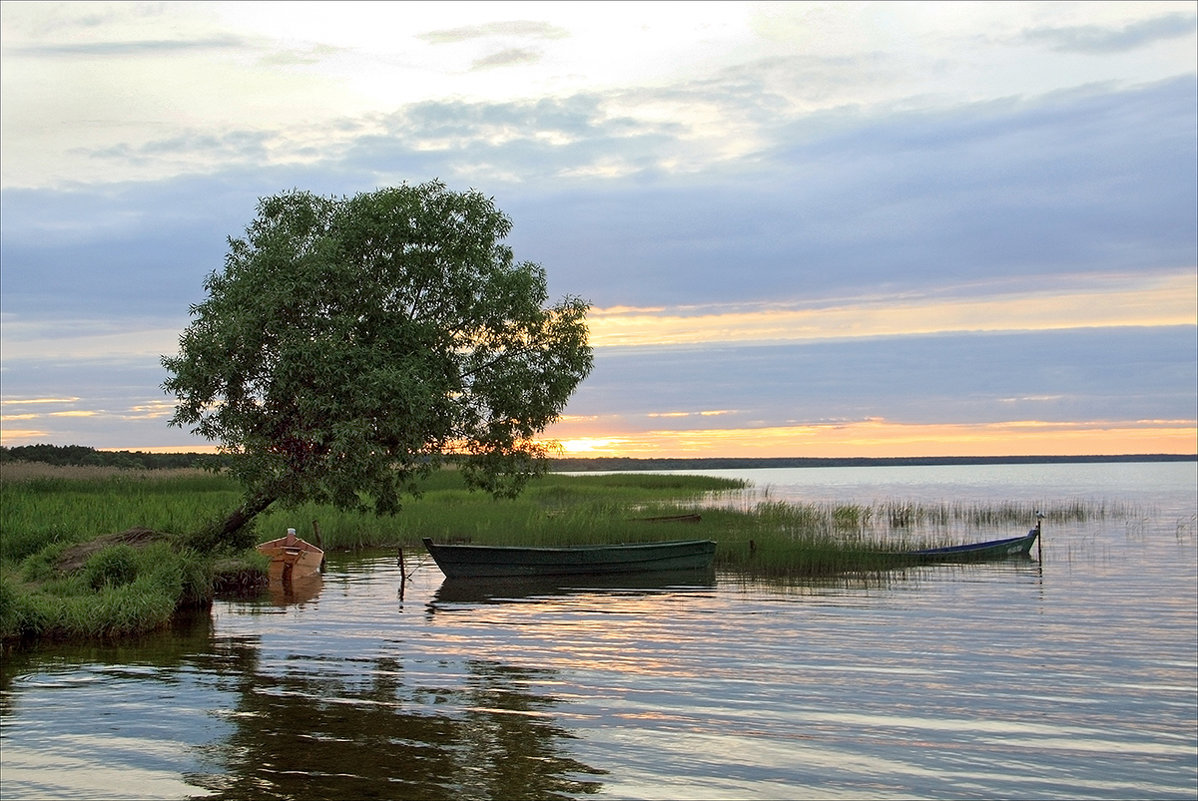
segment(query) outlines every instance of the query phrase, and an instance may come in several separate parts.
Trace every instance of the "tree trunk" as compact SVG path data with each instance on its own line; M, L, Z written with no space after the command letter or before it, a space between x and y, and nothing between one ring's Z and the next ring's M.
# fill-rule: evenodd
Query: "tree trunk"
M272 493L261 492L254 495L244 504L233 511L226 519L221 529L220 539L227 541L232 540L235 534L259 513L263 511L275 500L276 496Z

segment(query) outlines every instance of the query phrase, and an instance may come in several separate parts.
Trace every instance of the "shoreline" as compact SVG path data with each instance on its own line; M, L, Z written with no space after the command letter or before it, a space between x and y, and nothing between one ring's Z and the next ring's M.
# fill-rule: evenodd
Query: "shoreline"
M849 457L631 457L611 456L549 456L548 472L610 472L798 468L895 466L929 466L1035 464L1198 462L1198 454L1155 453L1148 454L945 456ZM0 446L0 466L30 463L77 467L127 468L153 470L219 467L227 457L194 451L177 451L169 453L121 450L101 450L87 446L36 445L12 447Z

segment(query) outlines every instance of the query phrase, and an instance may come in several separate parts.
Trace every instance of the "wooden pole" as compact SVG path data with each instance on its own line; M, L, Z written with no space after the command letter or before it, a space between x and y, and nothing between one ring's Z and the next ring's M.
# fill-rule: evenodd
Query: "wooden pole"
M1044 516L1041 513L1037 512L1036 528L1037 534L1038 559L1042 568L1043 564L1042 543L1043 543L1042 528L1041 522Z
M402 546L401 544L398 549L398 556L397 560L401 575L401 582L399 590L399 597L401 601L404 599L404 593L406 582L406 571L404 554Z
M318 522L315 518L312 522L314 533L315 545L323 551L323 545L318 523ZM322 555L319 570L323 574L325 567L325 556Z

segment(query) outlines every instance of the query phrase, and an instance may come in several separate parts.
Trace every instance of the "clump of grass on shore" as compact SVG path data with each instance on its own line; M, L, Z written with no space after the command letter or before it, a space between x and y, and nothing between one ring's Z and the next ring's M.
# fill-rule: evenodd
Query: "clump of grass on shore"
M135 530L82 545L52 544L16 565L6 561L0 573L0 632L5 636L47 636L55 638L108 637L142 633L165 625L178 607L201 605L211 598L213 576L208 559L153 532Z
M198 469L152 470L5 462L0 473L0 640L37 636L52 639L110 638L143 633L166 625L178 609L210 603L216 587L246 573L261 575L266 560L254 560L251 554L235 555L232 563L222 564L192 548L188 534L201 529L206 521L238 504L240 492L233 480Z

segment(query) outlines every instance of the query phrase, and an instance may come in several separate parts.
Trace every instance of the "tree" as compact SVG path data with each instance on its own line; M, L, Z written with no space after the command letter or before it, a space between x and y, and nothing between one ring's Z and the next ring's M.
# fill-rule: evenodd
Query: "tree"
M262 199L243 239L230 239L224 269L206 278L207 299L191 308L192 322L181 334L179 354L161 359L169 375L162 388L178 400L170 425L190 428L234 456L230 468L246 489L244 503L225 520L217 537L226 541L269 504L314 501L351 509L370 504L380 515L398 512L403 494L417 493L419 480L450 456L459 463L469 485L501 496L517 494L529 477L543 471L547 446L536 437L561 414L570 395L593 366L585 319L589 304L573 296L549 306L545 273L537 263L517 262L504 242L512 221L476 190L458 194L435 181L332 199L297 190Z

